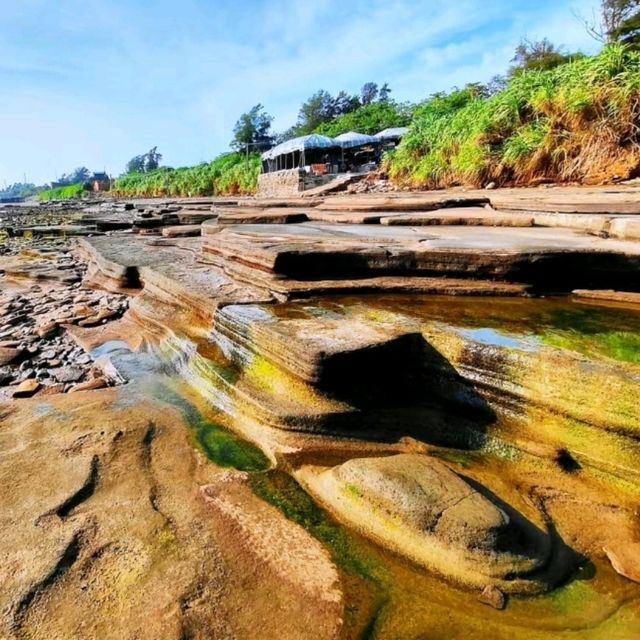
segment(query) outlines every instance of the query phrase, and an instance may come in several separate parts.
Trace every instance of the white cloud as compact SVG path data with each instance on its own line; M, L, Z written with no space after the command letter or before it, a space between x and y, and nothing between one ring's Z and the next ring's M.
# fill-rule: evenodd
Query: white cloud
M0 14L0 83L3 89L0 105L0 178L17 181L25 170L34 180L45 181L80 164L119 173L128 158L157 144L167 163L176 166L210 158L227 147L237 115L260 101L276 117L275 126L282 130L294 122L299 104L317 89L357 91L365 81L389 82L397 100L418 100L432 92L475 80L482 81L505 70L520 36L547 37L572 49L594 47L570 9L590 15L593 2L540 0L536 7L527 1L491 3L463 0L454 4L441 0L326 0L322 2L291 2L287 0L255 0L241 4L231 1L159 0L152 5L102 0L59 0L53 8L42 0L24 0Z

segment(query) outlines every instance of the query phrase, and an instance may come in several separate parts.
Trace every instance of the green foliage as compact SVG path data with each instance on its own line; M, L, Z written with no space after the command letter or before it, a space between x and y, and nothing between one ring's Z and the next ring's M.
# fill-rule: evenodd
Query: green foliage
M249 112L242 114L234 127L233 131L234 137L230 146L237 151L244 151L248 144L251 151L255 151L268 148L272 140L270 133L271 124L273 117L266 113L263 106L257 103Z
M80 197L84 194L85 191L83 183L75 183L77 184L68 185L42 191L38 193L38 198L42 200L65 199Z
M37 193L37 189L36 185L29 183L15 183L10 185L3 190L0 190L0 197L28 197L33 195Z
M524 38L516 48L514 57L511 61L515 63L509 70L509 76L517 75L526 71L539 70L549 70L575 59L584 57L583 53L575 53L569 54L564 52L561 47L557 47L546 38L539 41L531 41Z
M249 194L254 192L257 184L257 176L260 170L260 156L254 152L247 157L244 153L233 152L223 154L209 163L202 163L196 166L173 169L164 167L148 173L135 173L122 175L115 181L112 190L116 194L130 196L162 196L166 195L189 196L234 194Z
M316 128L315 132L331 137L350 131L354 131L371 135L389 127L404 126L410 123L410 108L405 105L399 105L391 101L386 100L382 102L371 102L352 111L320 125Z
M141 155L136 156L129 160L126 166L126 171L128 174L143 173L149 173L159 169L162 156L157 150L157 146L155 146L146 153Z
M335 97L323 89L315 93L300 106L297 123L278 137L279 142L293 137L305 135L315 132L323 134L323 126L331 127L333 123L348 114L358 111L362 108L390 102L389 96L391 91L387 83L379 87L376 83L368 82L363 85L360 95L350 95L344 91L340 91ZM343 128L339 125L340 134L354 128L352 127ZM359 132L368 133L360 127Z
M640 136L635 124L640 117L640 53L621 45L607 45L597 56L574 59L551 69L525 71L512 77L502 90L490 95L471 86L445 94L436 94L415 109L409 131L398 148L386 161L391 177L398 183L415 187L438 188L462 184L478 187L491 180L502 184L528 184L535 180L597 182L610 180L615 176L630 177L640 172Z

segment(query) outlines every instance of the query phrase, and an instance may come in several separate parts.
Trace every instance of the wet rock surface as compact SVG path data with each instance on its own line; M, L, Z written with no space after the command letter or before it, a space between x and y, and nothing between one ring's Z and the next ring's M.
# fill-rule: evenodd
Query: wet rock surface
M527 576L548 565L551 543L548 535L516 514L508 514L441 462L425 456L405 454L381 458L353 459L331 470L314 474L312 470L302 470L299 475L313 494L319 496L336 514L364 533L431 569L470 586L481 586L492 580L505 590L524 592L546 589L543 579Z
M0 256L0 481L0 528L6 552L0 556L0 633L1 637L120 638L357 638L488 637L515 640L636 636L640 625L638 580L638 402L640 317L637 310L637 242L605 237L621 218L637 215L637 189L604 190L547 190L329 195L282 200L101 201L50 205L31 218L23 210L25 235L11 231ZM570 261L578 255L583 276L571 298L528 298L557 284L556 269L523 278L551 253ZM79 231L89 236L72 240L60 234Z

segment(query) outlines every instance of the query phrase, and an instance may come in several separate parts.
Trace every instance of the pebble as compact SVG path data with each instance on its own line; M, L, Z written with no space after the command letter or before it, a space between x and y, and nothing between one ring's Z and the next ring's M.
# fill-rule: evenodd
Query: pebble
M4 366L12 363L16 361L20 356L22 352L18 349L10 347L0 347L0 366Z
M17 395L35 393L41 387L41 394L59 393L74 390L101 388L110 384L103 371L83 349L77 346L63 329L60 323L79 323L87 327L103 324L122 315L128 309L128 300L126 296L84 287L81 281L86 266L69 251L60 251L65 241L38 241L6 243L0 248L0 255L18 255L25 247L37 268L38 256L57 272L64 271L64 275L58 273L57 284L33 284L25 294L0 292L0 386L13 386ZM31 392L21 389L22 385L37 390ZM118 376L114 374L114 379L119 381Z
M97 377L74 385L69 391L70 393L80 391L89 390L93 390L103 388L107 386L107 381L102 377Z
M30 397L37 392L40 388L40 382L34 379L29 379L20 383L16 388L13 394L13 398L23 398Z
M485 586L482 592L479 596L478 599L481 603L492 607L498 610L504 609L506 605L506 596L499 588L490 584Z
M81 378L82 378L85 372L81 367L67 365L51 370L51 374L57 381L66 383L71 382L77 382Z

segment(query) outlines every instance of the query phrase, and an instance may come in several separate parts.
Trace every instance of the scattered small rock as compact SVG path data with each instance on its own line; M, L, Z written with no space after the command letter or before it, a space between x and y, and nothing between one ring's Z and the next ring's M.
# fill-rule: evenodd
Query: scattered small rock
M27 379L20 383L16 388L13 394L13 398L25 398L30 397L36 393L40 388L40 382L34 379Z
M35 330L37 334L40 338L47 339L52 337L56 334L59 327L57 322L48 322L42 325L36 326Z
M106 387L108 383L103 377L97 377L74 385L69 391L69 393L87 390L91 390L100 389Z
M16 361L20 356L22 352L18 349L10 347L0 347L0 366L4 366L12 363Z
M85 373L83 368L69 365L57 368L51 371L51 375L59 382L69 383L70 382L77 382Z
M494 585L486 585L481 594L479 595L478 599L481 603L492 607L498 610L504 609L506 605L506 596L499 588Z

